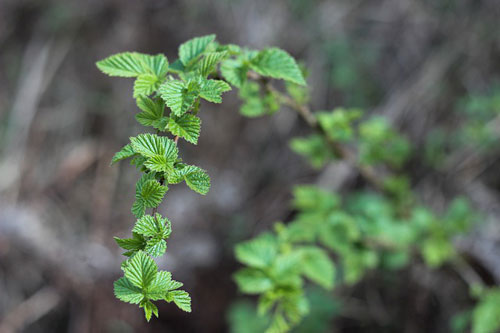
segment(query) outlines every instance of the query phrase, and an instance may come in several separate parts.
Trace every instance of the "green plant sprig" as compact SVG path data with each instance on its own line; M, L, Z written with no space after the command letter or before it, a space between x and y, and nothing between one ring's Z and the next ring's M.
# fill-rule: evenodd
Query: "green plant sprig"
M201 120L198 115L202 100L214 103L222 103L222 93L231 90L231 85L241 88L245 85L246 73L251 69L264 76L284 79L299 85L306 84L302 74L294 59L283 50L272 48L256 51L241 48L235 45L222 45L215 41L215 34L192 39L180 45L177 60L170 63L164 54L151 55L135 52L118 53L97 62L97 67L104 73L110 76L134 78L133 96L140 111L134 116L140 124L153 129L155 133L144 133L130 138L129 142L113 157L112 164L128 158L142 174L135 187L135 201L132 206L132 212L137 219L130 238L115 238L118 245L125 250L124 254L127 258L122 264L124 276L114 283L115 296L122 301L137 304L143 308L148 322L154 313L158 317L158 310L153 301L162 300L175 303L182 310L191 312L191 299L188 293L179 289L183 283L172 280L169 272L159 271L153 259L166 253L168 239L171 233L171 222L158 213L158 208L171 185L183 182L194 191L203 195L208 193L210 186L210 178L205 170L197 166L186 164L179 156L178 140L182 138L191 144L197 144L201 129Z

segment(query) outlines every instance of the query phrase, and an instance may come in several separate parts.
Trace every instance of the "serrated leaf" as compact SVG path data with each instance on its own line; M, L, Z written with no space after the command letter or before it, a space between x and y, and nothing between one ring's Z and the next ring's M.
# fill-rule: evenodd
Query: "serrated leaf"
M122 248L126 250L133 251L138 251L143 249L146 244L146 241L143 236L139 234L133 233L133 237L131 238L123 239L116 237L114 237L114 239L118 245Z
M191 81L185 82L177 80L170 80L160 86L159 91L160 95L167 105L172 111L176 116L181 116L188 111L194 104L199 94L199 89L198 85L195 81Z
M153 313L154 313L157 318L158 318L158 310L156 306L150 301L148 300L142 303L141 302L141 307L143 307L145 313L145 317L149 323Z
M147 69L144 68L144 65L138 53L132 52L125 52L112 55L104 59L97 62L96 65L102 72L111 76L128 77L134 77L140 75L138 74L147 73Z
M136 218L140 218L145 214L145 210L146 208L143 202L141 201L136 200L133 204L131 210L131 211L134 215Z
M133 92L133 97L136 98L140 96L146 96L150 95L157 90L161 82L157 76L153 74L142 74L137 77L134 83Z
M215 103L222 103L222 96L221 98L222 93L226 92L231 90L231 88L225 81L219 80L211 80L213 79L207 80L203 79L200 83L200 88L199 95L206 100Z
M252 240L237 244L235 248L235 255L238 261L251 267L260 268L265 268L270 266L276 257L278 252L276 239L270 235L266 234Z
M206 171L198 167L189 165L182 169L182 174L185 181L189 188L198 193L203 195L207 194L210 188L210 178L206 172Z
M235 273L234 278L240 290L245 293L252 294L259 294L265 292L269 290L273 287L273 282L263 271L251 268L244 268Z
M272 48L260 51L258 55L252 61L250 65L253 70L262 75L285 80L301 85L305 85L306 83L301 71L293 57L290 56L286 51L276 48Z
M247 80L247 74L249 67L242 64L242 62L238 60L229 59L222 62L220 69L221 73L225 80L234 86L241 88Z
M143 126L152 126L156 128L163 119L164 118L164 104L163 100L159 99L154 100L143 96L137 97L137 106L143 111L135 115L136 120Z
M143 251L138 251L132 258L128 260L127 265L125 269L125 277L134 285L140 288L144 289L148 288L155 279L157 274L158 269L156 264L152 258Z
M135 137L130 138L133 149L138 153L148 158L144 163L147 168L153 171L160 172L170 172L173 168L173 164L177 159L178 149L174 141L169 139L166 137L162 137L152 134L146 133L148 134L141 134L134 138Z
M212 72L215 70L217 64L223 59L227 56L227 52L223 51L225 52L212 52L208 53L202 58L197 67L197 69L201 76L205 78Z
M183 283L174 280L170 280L167 285L167 290L169 290L169 291L177 289L183 286Z
M171 222L167 218L163 218L160 214L156 213L155 217L150 215L146 215L137 221L132 231L138 234L148 237L153 237L166 238L170 236L171 230Z
M127 144L118 152L113 156L111 164L113 165L114 164L117 162L127 158L132 157L136 154L131 145L129 144Z
M305 247L301 249L302 259L301 267L304 275L311 280L315 282L326 289L331 289L333 286L335 276L335 267L332 261L324 250L316 247Z
M178 308L186 312L191 312L191 298L189 294L185 291L181 290L174 290L168 292L166 298L167 301L172 301L176 304Z
M141 74L154 74L160 77L164 76L168 70L168 61L164 55L158 55L154 56L135 52L125 52L112 55L96 63L97 66L102 72L111 76L128 77L135 77Z
M181 61L185 66L189 64L192 60L195 60L198 56L202 54L210 43L215 40L216 35L212 34L206 36L198 37L191 39L180 45L179 50L179 57Z
M138 153L146 157L150 158L159 155L165 155L166 147L168 144L167 138L148 133L145 134L141 134L136 137L130 137L131 144L134 150Z
M145 182L142 186L140 192L137 194L136 192L136 199L142 201L146 208L154 208L158 206L161 202L164 196L168 189L166 186L161 185L158 181L154 179L155 180L149 180Z
M201 119L191 114L185 114L181 117L176 117L174 116L170 117L168 124L168 128L172 134L183 138L187 141L197 145L198 138L200 134L201 124Z
M167 271L159 271L155 279L152 284L148 290L147 295L151 300L157 300L164 299L168 290L169 285L172 280L171 277L171 273Z
M153 238L149 240L148 240L147 244L144 250L146 252L150 255L154 257L158 257L163 255L166 252L167 246L166 240L157 238Z
M141 289L134 285L127 279L127 278L123 277L114 282L114 294L119 300L133 304L139 304L143 300L144 296Z
M156 75L160 80L167 74L169 67L168 61L165 55L161 54L158 54L153 56L151 55L147 55L147 56L143 58L143 60L146 64L150 72Z

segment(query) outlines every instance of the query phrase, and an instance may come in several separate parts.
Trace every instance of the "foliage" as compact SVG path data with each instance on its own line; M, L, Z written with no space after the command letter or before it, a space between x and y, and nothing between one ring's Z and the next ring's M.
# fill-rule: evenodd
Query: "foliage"
M148 322L154 313L158 317L158 309L152 301L163 300L174 303L184 311L191 311L189 293L177 289L183 285L171 279L171 273L158 270L153 258L164 255L167 248L167 240L172 231L170 221L156 212L167 192L169 185L185 182L190 189L204 195L208 193L210 186L210 178L205 170L197 166L185 164L179 156L178 140L182 138L193 144L197 144L201 129L201 120L198 115L201 99L214 103L222 103L222 93L232 90L229 83L241 88L240 94L246 101L246 115L259 115L275 111L280 107L276 97L268 92L262 99L259 85L247 81L247 72L252 70L265 76L283 79L293 85L304 85L305 81L301 71L293 58L285 51L275 48L270 48L259 51L242 49L234 45L221 45L215 41L215 34L191 39L179 46L178 59L170 64L165 55L149 55L136 52L119 53L97 62L97 66L102 72L111 76L135 78L133 96L140 111L134 116L141 125L152 128L157 132L140 134L134 137L112 158L112 164L130 158L132 163L142 174L136 185L136 196L131 210L137 219L130 238L115 238L118 245L125 250L124 254L127 258L122 265L124 276L115 282L115 294L118 299L143 307ZM247 290L260 290L266 282L258 280L259 271L251 271L240 277L254 282ZM304 274L325 284L313 264ZM287 304L284 309L287 315L298 318L297 311L302 313L305 309L293 309ZM310 248L307 253L321 263L326 259ZM285 296L293 303L301 297L299 293ZM221 75L217 74L220 66Z
M286 332L295 329L299 331L326 331L334 314L340 311L339 303L317 288L330 291L337 287L357 284L369 271L377 269L397 270L420 258L431 268L461 261L452 243L455 237L469 230L475 217L466 200L460 198L450 203L444 212L437 213L421 204L412 192L410 180L400 171L416 149L382 116L364 116L359 109L336 108L330 111L311 112L306 105L309 97L303 70L287 52L271 47L260 51L217 43L213 34L188 40L179 47L179 58L170 64L165 56L127 52L114 55L96 64L107 75L136 78L133 95L140 111L135 117L139 123L157 132L136 135L112 158L112 164L131 157L131 162L142 174L136 185L136 199L131 210L138 219L129 238L115 238L127 258L122 265L124 276L115 282L115 294L119 299L142 307L148 320L159 312L153 301L163 300L174 303L183 311L191 311L189 293L179 289L183 284L171 279L171 273L158 270L153 258L166 254L168 238L172 230L170 221L156 212L170 185L182 182L197 193L206 194L210 187L210 177L202 168L184 163L179 156L178 140L182 138L195 145L200 138L201 121L198 115L202 100L221 104L223 93L236 87L243 102L240 112L248 118L272 114L285 105L297 111L316 132L304 138L293 138L290 143L291 149L303 156L317 169L332 161L344 160L359 171L369 187L342 196L314 185L301 185L294 188L293 207L296 213L291 221L276 223L272 232L266 232L235 246L235 258L244 266L233 275L241 293L258 296L258 304L256 312L246 303L235 305L229 316L233 332L264 331L270 333ZM498 294L490 290L482 296L472 316L473 330L496 329ZM286 94L271 86L271 79L285 80Z

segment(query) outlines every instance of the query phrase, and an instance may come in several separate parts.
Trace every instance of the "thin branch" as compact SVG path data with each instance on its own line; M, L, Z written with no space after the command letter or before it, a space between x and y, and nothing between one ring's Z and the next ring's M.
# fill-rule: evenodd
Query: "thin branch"
M278 90L265 78L253 72L249 72L248 77L262 82L266 90L277 96L281 100L283 104L289 107L297 112L307 124L310 127L324 137L334 154L347 162L359 172L362 177L376 189L382 192L386 192L382 182L373 167L364 165L360 165L355 154L338 142L331 139L319 124L316 117L308 106L297 103L294 99Z

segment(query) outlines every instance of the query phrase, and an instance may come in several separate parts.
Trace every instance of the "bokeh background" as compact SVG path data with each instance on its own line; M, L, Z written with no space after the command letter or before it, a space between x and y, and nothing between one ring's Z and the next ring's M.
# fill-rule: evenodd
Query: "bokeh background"
M228 332L231 305L241 297L230 275L239 267L233 257L233 244L266 230L277 220L286 221L290 214L291 185L302 183L320 183L334 189L348 190L360 185L355 173L340 163L316 171L287 147L290 138L310 132L293 112L285 110L269 117L248 120L239 115L237 93L227 93L223 105L204 103L201 114L203 125L199 146L180 143L183 158L206 169L212 177L212 191L203 198L181 185L172 187L159 211L174 223L166 257L158 265L171 271L193 297L194 313L185 314L168 304L159 304L160 318L146 324L141 310L114 299L112 283L120 274L121 252L111 237L127 237L134 220L130 211L138 173L126 163L110 167L111 156L142 128L134 120L136 108L131 95L133 80L109 78L98 71L94 62L114 53L133 50L151 54L163 52L173 62L179 44L193 37L215 32L219 41L257 48L274 45L287 50L308 67L313 109L326 110L339 106L356 107L385 116L416 146L416 156L406 168L420 199L439 211L453 196L466 195L485 222L456 245L468 256L487 285L500 282L500 127L499 123L500 95L498 80L500 72L500 2L496 0L148 0L73 1L61 0L0 0L0 332ZM448 332L451 316L473 304L465 284L446 267L430 272L417 263L394 276L390 284L374 272L351 291L357 303L347 309L334 305L337 316L328 331L347 332ZM438 168L431 168L421 160L436 157L433 144L452 135L458 135L458 144L446 146L447 161ZM457 134L469 109L482 115L466 133ZM484 135L481 131L485 123L493 130Z

